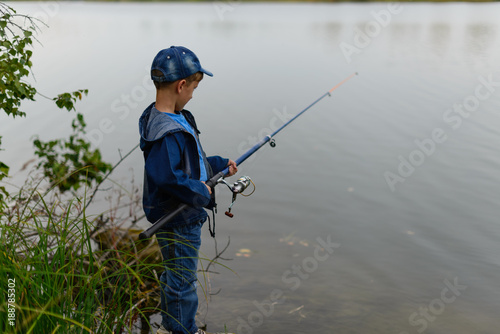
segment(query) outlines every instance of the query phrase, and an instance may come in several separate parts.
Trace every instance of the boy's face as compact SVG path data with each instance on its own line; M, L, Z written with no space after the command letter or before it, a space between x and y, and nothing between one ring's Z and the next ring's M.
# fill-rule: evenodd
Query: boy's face
M189 85L184 79L184 84L181 83L181 88L179 93L179 97L177 101L176 111L177 110L182 110L187 103L191 100L194 90L198 87L199 81L192 81Z

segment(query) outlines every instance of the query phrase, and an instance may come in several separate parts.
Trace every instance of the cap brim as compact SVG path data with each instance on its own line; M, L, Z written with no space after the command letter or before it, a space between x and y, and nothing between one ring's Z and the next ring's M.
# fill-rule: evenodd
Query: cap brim
M203 68L201 68L200 71L205 74L211 77L213 77L213 73Z

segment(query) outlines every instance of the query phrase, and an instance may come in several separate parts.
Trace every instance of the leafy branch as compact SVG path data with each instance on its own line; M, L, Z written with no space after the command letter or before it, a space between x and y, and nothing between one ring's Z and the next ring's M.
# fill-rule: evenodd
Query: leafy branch
M33 43L33 33L37 31L38 20L29 16L19 14L12 8L0 1L0 108L8 115L14 117L25 117L26 113L21 110L21 101L26 100L35 101L35 95L38 94L54 101L58 108L70 111L75 111L75 103L88 94L88 89L82 89L69 93L63 93L54 98L49 98L37 92L36 88L24 81L29 76L32 65L31 60L33 53L29 48ZM71 189L76 190L83 184L91 185L94 180L98 183L102 182L105 173L111 170L111 165L104 162L98 149L93 150L84 135L86 124L82 114L78 113L72 123L72 133L69 138L52 140L45 142L36 136L33 142L35 153L40 159L37 168L42 169L45 176L49 178L52 185L56 185L62 193ZM0 187L0 209L4 209L6 199L9 195L5 187ZM9 168L5 163L0 162L0 181L8 176ZM19 18L24 19L25 27L17 23Z
M22 15L16 14L15 10L0 2L0 108L13 117L20 116L26 116L25 112L20 110L21 101L26 99L33 100L37 90L29 84L22 81L24 77L29 75L32 64L31 59L33 52L27 48L32 45L32 39L33 33L36 29L35 21L30 20L30 26L26 29L15 23L12 18Z
M93 181L100 183L102 182L105 174L112 169L111 165L103 161L99 149L92 150L89 143L84 137L86 124L82 114L78 113L72 124L72 133L68 139L57 139L46 142L41 141L38 137L34 140L35 154L41 159L36 168L43 170L45 176L49 178L53 186L57 186L62 193L71 189L78 190L82 184L86 184L91 187ZM73 102L69 101L64 101L62 105L70 111L73 107Z
M68 110L68 111L75 110L74 105L77 101L78 98L78 100L82 100L83 95L88 95L88 89L81 89L71 93L63 93L52 99L53 100L54 100L57 106L62 109L64 108Z

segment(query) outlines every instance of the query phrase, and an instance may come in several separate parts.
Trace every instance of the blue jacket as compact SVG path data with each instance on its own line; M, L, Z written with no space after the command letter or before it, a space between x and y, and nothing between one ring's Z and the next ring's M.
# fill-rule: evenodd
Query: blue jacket
M143 207L148 221L154 223L165 214L176 208L179 203L188 203L191 207L177 216L163 227L173 227L196 222L207 217L204 207L210 207L214 205L207 188L200 180L200 160L196 138L168 115L153 109L153 102L143 113L139 120L140 142L140 147L143 152L145 163L143 199ZM224 169L228 163L228 159L224 159L218 156L206 157L202 150L208 177L210 177ZM199 134L193 115L187 110L180 111L192 127L197 135Z

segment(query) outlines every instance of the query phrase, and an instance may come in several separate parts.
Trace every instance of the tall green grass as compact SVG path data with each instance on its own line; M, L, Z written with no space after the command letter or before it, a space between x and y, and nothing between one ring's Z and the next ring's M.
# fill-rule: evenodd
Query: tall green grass
M129 232L119 233L121 229L99 230L104 224L99 217L88 217L85 197L64 200L59 196L41 195L34 189L29 191L23 190L15 197L10 209L2 213L0 220L0 333L131 333L133 323L137 318L148 319L147 312L156 311L159 303L158 275L163 269L160 264L161 254L153 249L157 243L153 240L138 242ZM9 305L8 284L15 279L15 319L12 327L7 316ZM98 245L108 244L107 248ZM119 247L125 243L128 247Z

